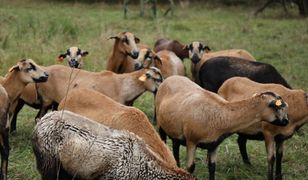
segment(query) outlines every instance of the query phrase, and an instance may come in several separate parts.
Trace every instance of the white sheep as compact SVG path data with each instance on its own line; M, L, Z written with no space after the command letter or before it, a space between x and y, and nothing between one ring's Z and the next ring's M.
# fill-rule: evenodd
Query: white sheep
M193 176L181 169L170 166L159 158L139 137L134 134L127 131L116 130L103 125L80 115L67 111L57 111L46 114L42 119L40 119L34 129L32 140L32 144L37 164L38 171L40 172L42 179L97 179L101 180L112 179L138 179L142 180L145 179L194 179Z

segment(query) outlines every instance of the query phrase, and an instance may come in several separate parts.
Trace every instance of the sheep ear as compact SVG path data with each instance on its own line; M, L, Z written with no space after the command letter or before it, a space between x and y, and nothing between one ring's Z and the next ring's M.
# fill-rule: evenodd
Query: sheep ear
M81 53L81 56L85 56L89 54L88 51L85 51Z
M119 37L117 36L110 36L112 37L107 38L107 40L114 39L119 39Z
M138 44L140 41L140 39L136 37L135 38L135 42Z
M208 46L204 46L203 49L204 51L205 49L206 53L210 52L211 50Z
M58 61L61 62L63 62L64 58L66 58L67 54L60 54L58 57Z
M159 56L155 55L154 56L154 60L157 61L161 66L162 64L162 62Z
M147 78L148 77L144 74L138 78L140 81L145 82Z
M189 45L186 45L181 49L185 50L189 50Z
M13 72L15 70L19 71L20 69L19 65L18 64L14 66L9 69L9 72Z

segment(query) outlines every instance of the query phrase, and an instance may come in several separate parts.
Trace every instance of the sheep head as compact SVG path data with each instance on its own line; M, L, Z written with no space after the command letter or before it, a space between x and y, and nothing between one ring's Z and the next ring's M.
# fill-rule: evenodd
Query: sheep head
M134 59L136 59L137 58L139 54L139 50L136 44L140 42L140 39L136 37L135 36L133 33L127 32L122 32L115 36L110 37L107 39L115 39L116 41L115 46L117 46L118 50L122 53L128 55Z
M159 56L158 56L151 50L147 48L142 48L144 49L140 49L139 53L138 58L134 60L134 69L137 70L141 69L142 68L149 68L156 65L157 64L162 64L162 62Z
M70 67L75 68L81 68L82 64L82 57L83 57L89 54L88 51L84 51L77 47L69 47L71 48L67 49L66 53L60 54L58 57L58 59L61 63L66 58L68 62Z
M25 83L29 83L33 82L35 83L42 82L46 82L48 78L48 73L39 66L31 59L21 59L16 65L11 68L10 67L9 73L18 72L18 75L23 82Z
M256 96L260 96L262 100L267 103L268 108L262 113L262 118L268 120L271 124L279 126L286 126L288 123L289 122L287 113L288 111L288 104L277 94L273 92L267 91L269 92L265 92L261 93L258 95Z
M150 67L150 69L146 71L147 72L139 77L139 81L143 82L147 90L153 92L154 94L156 93L159 86L162 83L163 79L162 75L159 69L155 67Z
M192 63L197 64L201 59L205 51L207 54L211 49L207 46L206 46L199 42L195 41L188 45L184 46L184 50L185 48L189 53L189 58L191 59Z

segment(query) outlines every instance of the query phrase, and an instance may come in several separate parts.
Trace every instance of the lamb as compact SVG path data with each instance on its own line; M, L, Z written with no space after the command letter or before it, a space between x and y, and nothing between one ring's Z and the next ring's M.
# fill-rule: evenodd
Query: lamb
M185 45L181 43L177 40L173 40L163 39L164 38L157 40L154 45L154 49L153 49L156 53L162 50L168 50L174 52L182 61L186 58L189 58L189 54L187 49L185 49Z
M82 59L82 57L84 57L89 54L88 51L84 51L77 47L69 47L71 48L67 49L66 53L60 54L58 57L58 59L61 63L66 58L68 63L70 67L77 68L81 68L83 64Z
M107 70L117 73L124 73L133 72L134 70L134 60L132 60L137 58L139 53L139 48L137 45L140 41L140 39L136 37L133 33L127 32L122 32L117 35L118 36L113 36L108 39L115 39L115 41L113 49L111 54L107 62ZM145 47L144 45L140 45L140 47Z
M181 169L170 166L159 158L139 137L132 133L122 130L116 130L103 125L77 114L67 111L56 111L47 114L39 121L35 127L32 138L32 145L37 164L37 168L43 179L100 179L98 180L112 179L194 179L193 176Z
M185 75L185 71L184 66L181 60L172 51L164 50L158 52L157 54L147 48L141 48L138 57L135 61L135 69L148 68L153 66L158 68L161 72L164 79L173 75Z
M149 120L145 114L137 108L125 106L98 92L91 89L78 88L71 91L69 95L61 101L59 105L58 110L67 110L81 115L112 128L122 130L126 130L132 132L142 138L152 151L157 154L159 158L171 165L176 167L176 162L172 154L166 145L163 143L158 134L151 124Z
M237 76L246 77L254 81L261 83L273 83L280 84L286 87L291 89L291 86L287 82L276 69L272 65L265 63L258 62L248 61L244 59L233 57L228 57L220 56L222 57L217 57L207 60L200 68L199 72L200 86L208 90L213 92L217 92L219 88L223 83L226 80L232 77Z
M273 179L273 167L276 159L276 174L275 179L282 179L282 172L281 168L283 153L283 145L284 141L292 137L295 131L306 123L308 122L308 94L302 90L291 90L281 85L277 84L263 84L252 81L247 78L239 77L233 77L224 82L224 84L218 89L218 94L229 101L237 101L243 99L245 99L250 96L254 93L258 93L267 90L273 91L279 93L285 101L289 104L288 115L290 121L288 125L284 127L273 126L273 125L266 123L256 123L245 129L238 131L238 143L243 160L246 164L250 164L247 152L246 145L247 139L260 140L264 140L266 148L268 165L268 179ZM274 147L276 147L276 158L275 157Z
M179 165L179 147L181 143L187 146L187 167L190 173L194 171L194 159L195 151L197 146L203 148L208 149L208 159L209 179L212 180L215 178L216 160L216 150L219 144L227 137L233 133L245 128L259 121L266 121L274 124L283 126L287 125L288 121L287 113L288 105L282 100L280 96L272 92L263 92L245 100L234 102L229 102L222 98L216 94L203 89L199 86L185 77L179 76L173 76L166 79L160 86L157 93L155 101L157 120L157 125L162 139L166 141L166 134L173 140L173 151L175 158Z
M83 70L74 69L64 66L58 65L54 65L46 68L50 76L48 82L38 85L38 92L42 100L42 106L38 117L42 117L48 109L48 107L54 103L59 103L69 92L73 88L78 88L80 87L93 89L110 97L121 104L132 105L135 99L139 97L141 94L147 90L151 92L155 93L155 89L150 89L149 85L152 81L158 86L162 81L162 77L159 70L156 68L152 68L149 70L145 69L138 71L129 73L121 74L117 74L109 71L95 72L91 72ZM139 78L144 75L149 77L146 82L140 81Z
M208 60L215 57L223 56L236 57L241 58L252 61L256 61L254 57L247 51L242 49L231 49L219 51L212 52L210 48L207 46L202 44L202 43L195 41L190 44L185 46L184 49L186 49L189 53L189 57L191 60L191 77L192 81L193 81L200 85L199 72L201 66Z
M44 82L48 80L48 74L31 59L23 59L16 64L18 65L13 66L9 71L3 80L0 90L0 143L1 149L0 147L1 159L1 170L0 179L7 179L7 172L9 152L9 138L8 133L10 126L9 118L13 112L13 108L9 104L13 105L17 102L18 98L26 85L29 83L37 82L35 83Z

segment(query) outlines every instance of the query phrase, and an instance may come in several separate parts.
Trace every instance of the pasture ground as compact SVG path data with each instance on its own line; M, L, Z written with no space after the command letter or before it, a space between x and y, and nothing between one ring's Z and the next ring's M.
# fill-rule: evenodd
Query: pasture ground
M293 87L308 90L308 20L298 17L297 9L290 9L290 16L285 16L281 8L267 9L257 17L252 16L255 7L237 6L228 7L219 5L203 4L192 4L188 7L177 7L174 17L161 17L166 7L159 7L158 18L153 19L147 11L144 19L138 16L138 7L130 6L129 19L123 20L122 6L116 4L109 6L103 3L88 4L78 3L65 3L57 1L19 0L0 0L0 74L4 75L9 68L22 58L32 58L39 64L47 66L56 63L57 56L71 46L77 46L89 52L84 68L91 71L99 71L105 69L106 60L114 42L106 39L122 31L130 31L140 38L142 43L152 46L157 38L166 37L179 40L185 44L196 40L204 42L214 50L219 50L233 48L244 48L253 54L258 61L270 63L278 69ZM236 134L221 143L218 153L216 177L220 179L254 179L266 179L267 166L264 142L248 141L248 149L253 167L247 167L242 162L236 142ZM34 118L37 111L27 107L22 110L18 118L17 131L10 138L9 179L39 179L30 140L32 130L34 126ZM285 152L283 160L283 167L284 179L292 179L303 180L308 178L308 127L304 126L289 140L285 144ZM197 150L195 175L200 179L208 179L208 174L205 150ZM137 100L135 106L141 109L152 119L153 115L153 98L151 94L147 93ZM185 166L185 148L181 146L181 158L182 166ZM188 72L190 62L186 59L185 63Z

